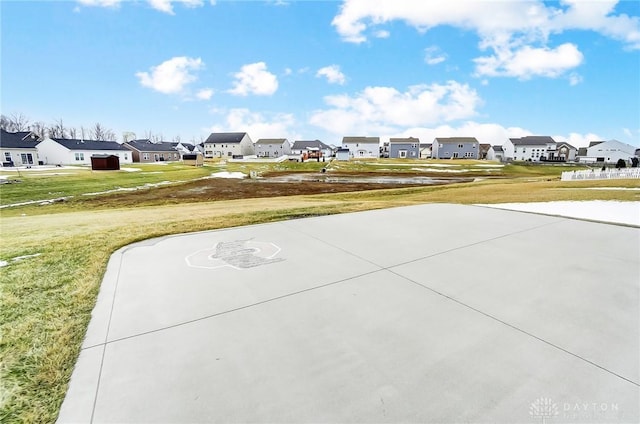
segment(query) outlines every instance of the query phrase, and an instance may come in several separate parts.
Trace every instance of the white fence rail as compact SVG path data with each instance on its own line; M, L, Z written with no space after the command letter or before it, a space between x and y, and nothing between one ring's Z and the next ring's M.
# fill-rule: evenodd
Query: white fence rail
M589 180L619 179L640 179L640 168L622 168L624 169L598 170L570 171L562 172L561 180L564 181Z

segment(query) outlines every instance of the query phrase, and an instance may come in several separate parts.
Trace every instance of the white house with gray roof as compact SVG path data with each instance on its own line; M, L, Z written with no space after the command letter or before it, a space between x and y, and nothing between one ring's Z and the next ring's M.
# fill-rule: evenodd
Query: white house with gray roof
M288 140L284 138L278 139L260 139L256 141L255 146L255 153L258 157L267 158L277 158L286 155L290 155L292 151L291 146Z
M380 158L380 137L348 136L350 137L343 137L341 148L349 150L350 159L367 158Z
M204 158L231 158L235 156L241 156L254 155L255 153L254 145L247 132L227 132L225 133L211 133L204 143Z
M527 136L519 138L509 138L502 147L506 158L518 161L529 161L536 162L548 160L555 160L556 154L556 142L551 136Z
M432 144L432 158L437 159L479 159L479 141L474 137L451 137L447 138L441 137L437 137Z
M505 156L504 151L502 146L494 145L496 146L492 146L488 149L486 159L489 160L503 162L505 161Z
M37 165L40 159L38 155L37 144L39 143L37 135L30 132L21 132L11 133L4 130L0 130L0 158L3 167L23 166Z
M91 140L69 139L51 138L47 137L37 145L38 153L40 159L44 164L63 165L91 165L91 155L114 155L119 157L120 163L132 163L132 152L128 149L119 143L114 141L101 141Z

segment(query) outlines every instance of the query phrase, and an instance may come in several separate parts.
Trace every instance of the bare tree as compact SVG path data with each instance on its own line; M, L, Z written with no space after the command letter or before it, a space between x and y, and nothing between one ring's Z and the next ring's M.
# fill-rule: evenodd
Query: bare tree
M101 141L105 140L105 129L100 123L96 123L93 127L92 134L93 132L92 137L94 140L98 140Z
M0 120L0 128L4 129L5 131L12 132L27 131L29 126L29 121L27 117L21 113L14 113L9 116L1 115Z
M0 129L7 131L10 131L10 119L6 116L3 114L1 115L0 116Z
M28 129L29 121L27 117L21 113L13 113L11 116L11 120L14 126L14 131L27 131Z
M32 123L29 127L29 131L30 131L35 134L41 139L46 137L47 135L47 128L45 123L41 121L37 121Z
M49 131L49 136L53 138L66 138L67 134L67 130L64 125L62 118L60 118L51 125L50 124Z

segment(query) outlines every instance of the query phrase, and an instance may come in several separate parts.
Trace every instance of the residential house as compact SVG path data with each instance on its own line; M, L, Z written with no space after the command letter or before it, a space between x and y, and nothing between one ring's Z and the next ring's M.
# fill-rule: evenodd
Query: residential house
M410 138L390 138L389 143L389 158L401 158L416 159L420 158L420 142L418 138L408 137Z
M39 143L37 135L30 132L21 132L11 133L4 130L0 130L0 156L3 167L22 166L27 166L39 164L40 160L38 155L37 144Z
M67 165L91 165L91 155L114 155L119 157L120 164L127 163L132 163L132 152L121 144L114 141L105 141L53 138L47 137L37 145L38 152L40 159L44 164Z
M506 158L518 161L529 161L536 162L548 160L552 161L556 160L556 142L551 136L527 136L519 138L509 138L502 147Z
M431 158L432 152L432 143L421 143L420 146L420 158L422 159L426 159Z
M576 160L577 156L578 149L568 143L564 142L558 142L555 147L555 151L553 156L546 160L565 162L570 161L572 162Z
M295 140L291 149L291 155L303 156L305 155L310 156L314 156L320 154L321 157L328 158L332 157L334 152L332 147L326 144L321 141L316 139L317 140ZM318 152L320 153L313 153Z
M390 151L390 147L389 142L384 142L383 141L382 146L380 149L380 157L383 158L388 158L390 157L389 153Z
M488 160L503 162L504 162L506 158L505 157L504 151L502 146L499 146L495 145L497 146L492 146L488 149L486 157L487 161Z
M478 159L479 155L479 141L474 137L455 137L445 138L437 137L432 144L432 158L439 159L454 159L458 158L473 159Z
M124 146L132 151L133 162L145 163L163 161L177 161L181 159L182 154L177 149L178 143L164 142L152 142L147 139L141 139L137 140L132 140L122 144Z
M343 137L341 147L344 149L349 149L350 158L379 158L381 154L380 137L370 137L352 136L350 137Z
M292 151L290 143L287 139L282 138L280 139L260 139L256 141L255 146L255 153L258 157L269 158L277 158L286 155L290 155Z
M254 155L255 153L254 145L247 132L228 132L226 133L211 133L204 143L204 154L205 158L215 158L241 156Z
M580 158L580 162L592 162L614 164L620 159L627 161L631 160L634 157L636 157L636 147L621 142L616 140L608 140L610 141L591 142L587 149L586 156Z
M488 151L491 146L491 144L485 143L480 143L479 146L478 159L486 159L487 157Z

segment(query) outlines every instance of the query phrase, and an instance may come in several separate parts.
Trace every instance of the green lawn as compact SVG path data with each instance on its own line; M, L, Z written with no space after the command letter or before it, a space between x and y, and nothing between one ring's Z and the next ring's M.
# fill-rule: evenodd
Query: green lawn
M109 257L114 250L136 241L163 235L267 222L311 215L339 213L434 202L463 203L486 203L559 200L640 200L640 192L633 190L584 190L589 187L638 187L638 180L560 182L558 177L563 167L513 165L501 168L500 178L471 183L348 193L249 199L202 203L193 203L156 207L141 204L127 209L110 208L82 210L81 205L29 206L0 209L0 260L10 263L0 269L0 422L22 422L47 423L55 421L81 344ZM167 181L177 182L202 177L220 170L247 172L253 170L261 172L278 171L280 166L292 171L318 171L318 163L246 164L214 162L203 168L183 167L177 164L161 165L130 165L143 170L136 172L95 172L80 170L72 175L42 175L21 173L21 183L0 185L0 196L2 205L23 201L86 193ZM402 165L388 161L341 165L343 171L359 172ZM455 165L477 167L477 163L466 164L462 160ZM19 260L13 259L26 255L38 255Z

